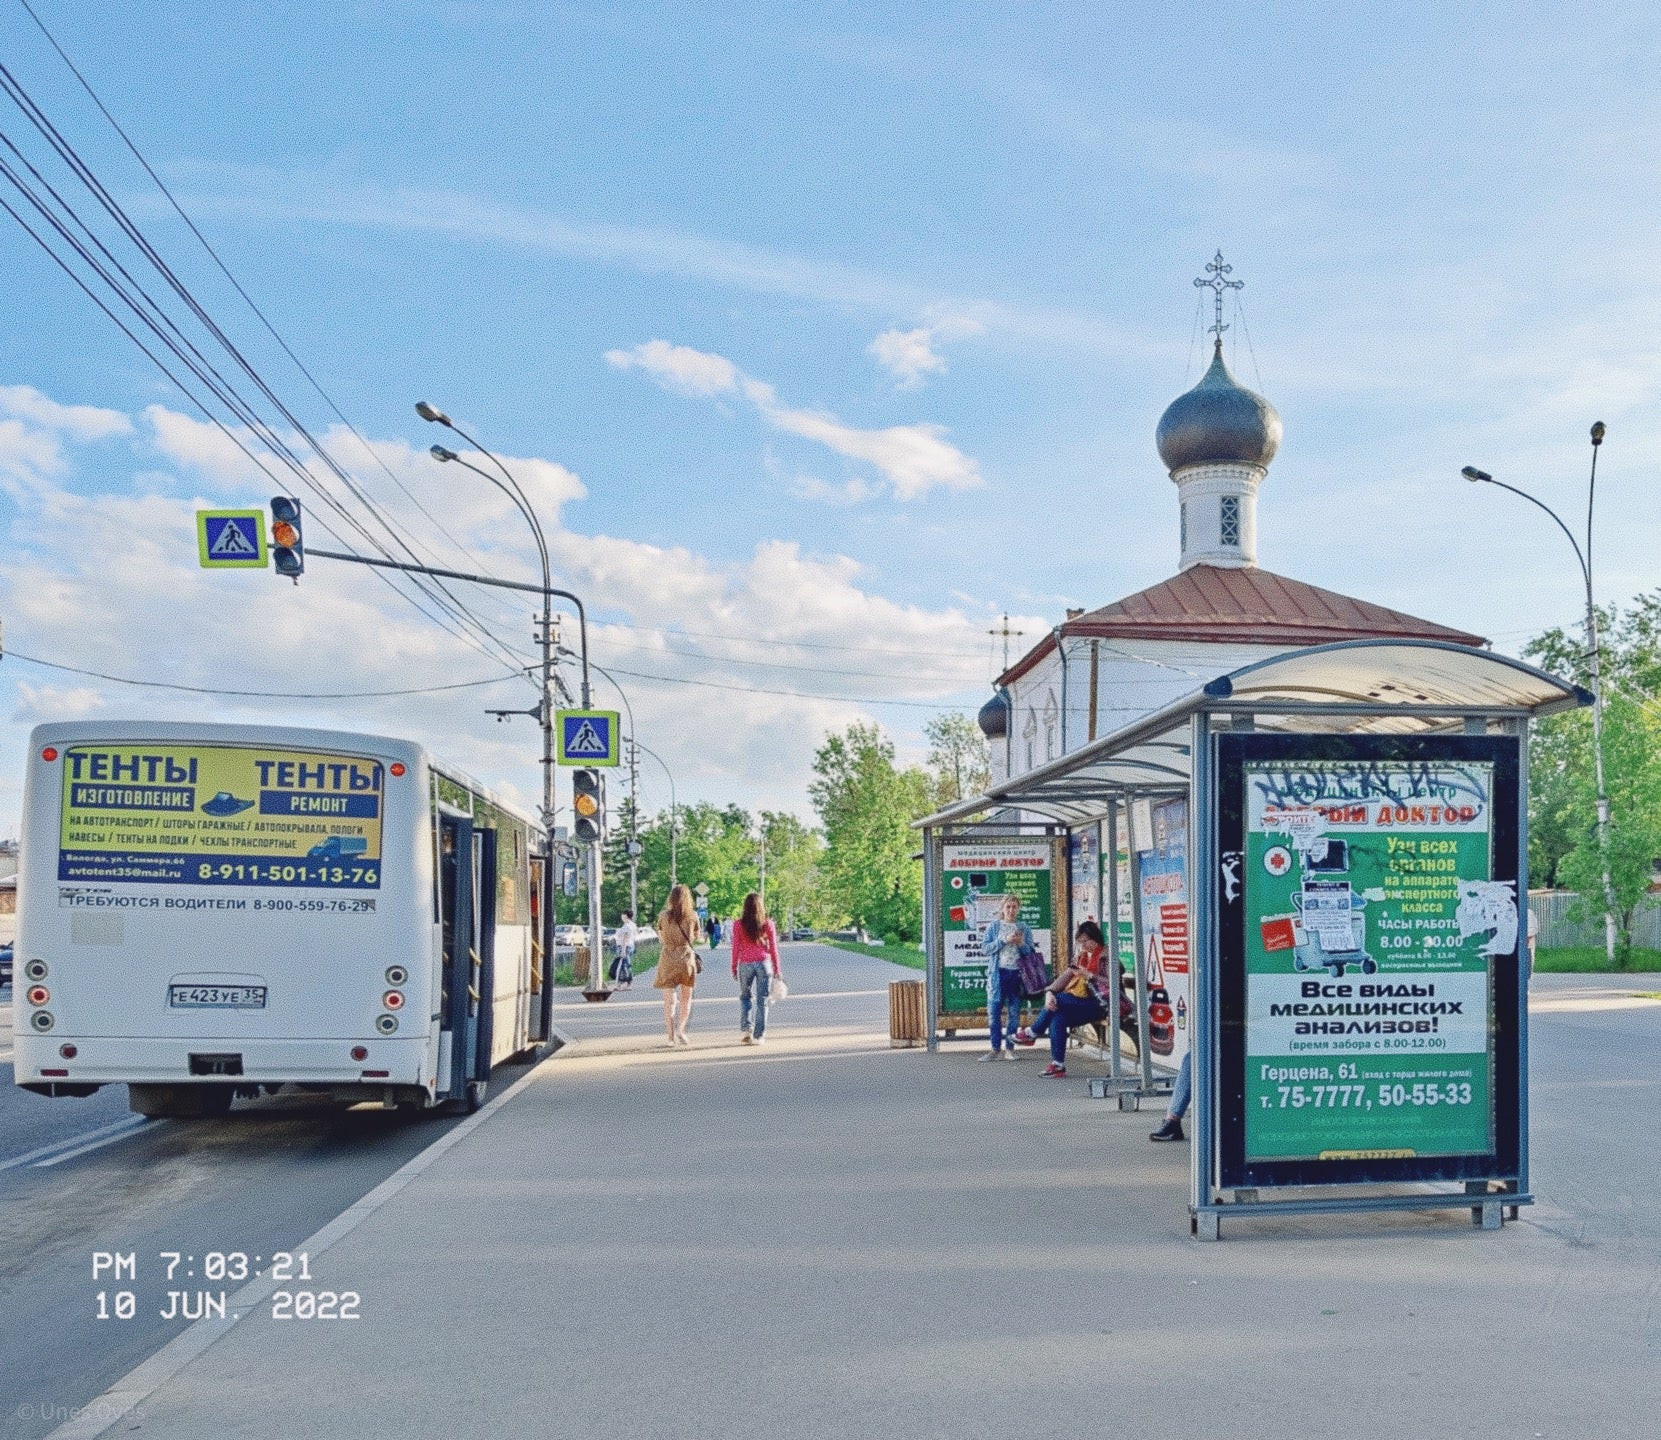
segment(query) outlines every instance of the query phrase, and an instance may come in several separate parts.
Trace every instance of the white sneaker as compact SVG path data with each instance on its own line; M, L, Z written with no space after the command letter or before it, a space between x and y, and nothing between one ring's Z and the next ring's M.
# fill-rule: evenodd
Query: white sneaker
M1014 1049L1011 1047L1004 1049L1001 1053L1001 1058L1005 1061L1014 1061L1017 1057Z
M741 1034L741 1043L747 1045L754 1044L754 1039L750 1031L743 1031Z
M761 1045L765 1043L765 1039L764 1036L754 1036L752 1042L755 1045Z
M980 1062L995 1061L1001 1059L1001 1051L997 1050L991 1050L982 1054L979 1058Z

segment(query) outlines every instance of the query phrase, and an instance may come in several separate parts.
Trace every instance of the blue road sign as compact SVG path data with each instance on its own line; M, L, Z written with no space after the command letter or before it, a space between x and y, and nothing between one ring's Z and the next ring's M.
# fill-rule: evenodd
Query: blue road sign
M204 568L266 568L268 557L263 511L255 510L196 511L198 539L199 563Z
M617 767L620 759L620 729L618 712L595 710L562 710L557 712L559 746L558 763L567 766L598 767Z

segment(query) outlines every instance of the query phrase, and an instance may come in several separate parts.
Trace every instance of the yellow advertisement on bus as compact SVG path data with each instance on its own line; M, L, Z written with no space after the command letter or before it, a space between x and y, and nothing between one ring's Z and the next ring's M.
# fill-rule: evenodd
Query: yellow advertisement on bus
M58 877L64 881L366 889L379 887L385 775L382 762L371 757L236 746L125 744L111 742L70 746L62 754L62 800Z

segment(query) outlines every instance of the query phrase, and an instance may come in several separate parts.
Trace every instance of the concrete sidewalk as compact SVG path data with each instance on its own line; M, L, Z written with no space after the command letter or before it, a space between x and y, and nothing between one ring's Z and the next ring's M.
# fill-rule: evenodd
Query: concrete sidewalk
M1497 1234L1472 1230L1466 1211L1239 1222L1215 1245L1188 1238L1188 1146L1148 1144L1156 1113L1125 1114L1086 1095L1087 1064L1061 1083L1041 1080L1035 1051L1013 1065L980 1065L970 1042L940 1053L888 1049L881 984L892 968L819 952L787 966L802 995L842 991L835 1001L787 1001L762 1052L719 1038L726 999L702 999L694 1052L654 1051L619 1018L587 1017L598 1032L545 1063L520 1090L312 1263L313 1287L361 1294L361 1321L273 1321L269 1302L226 1332L110 1431L169 1437L634 1437L642 1435L765 1437L1054 1435L1103 1430L1141 1437L1654 1436L1661 1338L1654 1193L1661 1005L1629 998L1661 983L1548 976L1536 1025L1539 1205ZM1625 1131L1585 1124L1613 1096ZM1580 1214L1552 1199L1556 1189L1580 1196Z

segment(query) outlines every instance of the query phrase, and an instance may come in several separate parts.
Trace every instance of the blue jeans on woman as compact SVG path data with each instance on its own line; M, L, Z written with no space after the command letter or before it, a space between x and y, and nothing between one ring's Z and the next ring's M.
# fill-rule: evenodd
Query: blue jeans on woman
M770 990L771 968L767 961L743 962L738 968L741 991L741 1031L752 1034L754 1039L761 1040L766 1027L767 1001ZM752 1030L752 990L754 994L754 1022Z
M1192 1050L1184 1054L1174 1083L1172 1097L1168 1110L1169 1116L1179 1120L1184 1117L1190 1105L1192 1090Z
M1015 1034L1019 1026L1021 1010L1026 1000L1019 970L1009 970L998 967L992 975L988 1001L991 1048L994 1053L1001 1049L1013 1052Z
M1057 1007L1053 1010L1047 1009L1030 1031L1035 1038L1048 1033L1052 1062L1064 1066L1069 1029L1102 1020L1107 1011L1094 996L1080 997L1059 993L1054 995Z

